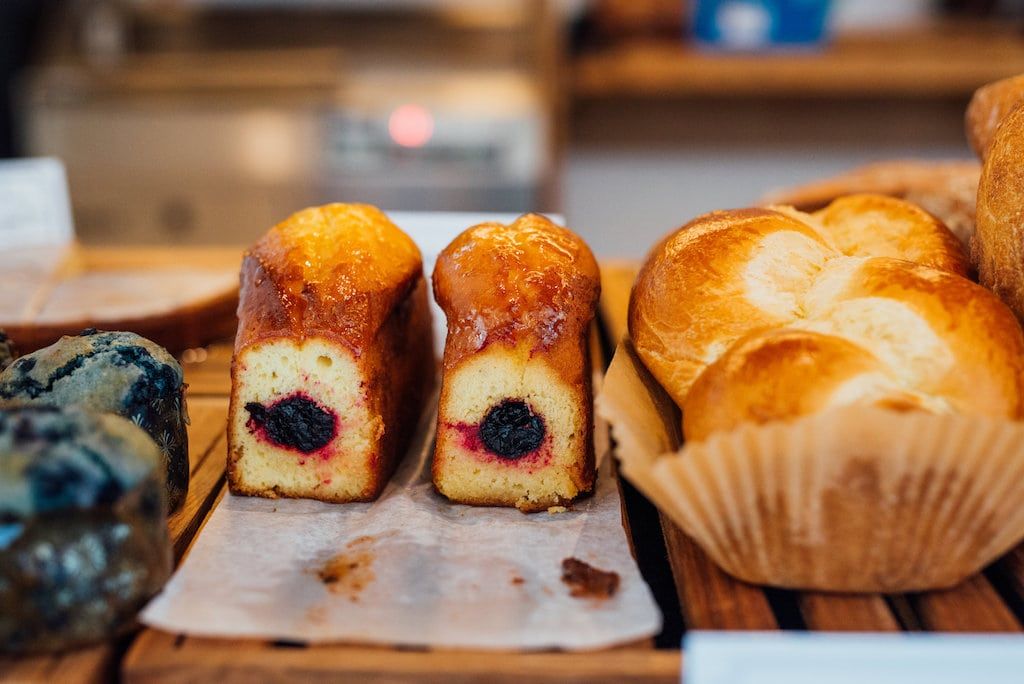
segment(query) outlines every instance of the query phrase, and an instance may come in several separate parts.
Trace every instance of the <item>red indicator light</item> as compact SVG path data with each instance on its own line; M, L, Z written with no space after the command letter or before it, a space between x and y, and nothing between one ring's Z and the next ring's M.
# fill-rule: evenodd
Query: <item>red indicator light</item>
M391 139L397 144L403 147L412 148L423 147L431 138L434 131L434 120L429 110L422 106L414 104L406 104L398 107L390 114L388 121L388 129Z

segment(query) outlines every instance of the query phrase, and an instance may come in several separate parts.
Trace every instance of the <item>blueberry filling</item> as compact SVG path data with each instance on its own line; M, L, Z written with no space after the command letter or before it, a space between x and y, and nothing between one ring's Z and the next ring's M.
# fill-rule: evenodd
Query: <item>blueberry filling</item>
M532 412L528 404L520 400L506 399L489 410L480 425L479 432L482 441L489 451L504 459L514 460L522 457L538 448L545 437L545 428L543 419Z
M249 402L244 406L250 415L250 422L255 428L262 429L269 440L281 446L297 450L303 453L311 453L322 448L332 441L336 434L336 420L334 414L325 409L309 398L301 395L294 395L285 398L267 407L256 402Z

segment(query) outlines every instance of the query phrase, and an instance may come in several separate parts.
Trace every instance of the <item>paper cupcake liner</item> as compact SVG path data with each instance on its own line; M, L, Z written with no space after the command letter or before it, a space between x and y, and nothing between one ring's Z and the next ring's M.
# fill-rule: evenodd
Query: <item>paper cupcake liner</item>
M644 368L627 342L617 352L597 405L612 427L624 475L685 531L726 571L746 581L783 587L852 592L902 592L949 587L982 568L1024 538L1024 423L957 415L939 416L916 412L901 413L870 407L844 407L786 423L746 426L679 449L678 415L667 396Z

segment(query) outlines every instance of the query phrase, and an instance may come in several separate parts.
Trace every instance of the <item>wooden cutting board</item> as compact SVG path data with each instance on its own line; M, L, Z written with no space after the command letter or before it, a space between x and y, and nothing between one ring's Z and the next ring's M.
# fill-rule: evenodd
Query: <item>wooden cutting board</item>
M174 353L231 336L236 325L240 248L95 248L76 245L62 252L41 249L13 250L0 254L0 327L11 337L22 354L50 344L63 335L77 333L85 328L132 331L157 342Z

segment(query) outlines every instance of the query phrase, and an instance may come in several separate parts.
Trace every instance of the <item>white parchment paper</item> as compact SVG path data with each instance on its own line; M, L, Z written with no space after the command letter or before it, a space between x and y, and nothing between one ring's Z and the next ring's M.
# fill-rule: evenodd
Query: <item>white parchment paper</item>
M211 516L180 570L140 616L144 624L171 632L205 636L270 638L315 642L333 641L493 649L596 649L653 635L660 630L661 616L632 558L621 520L619 494L606 462L600 470L595 494L564 513L523 514L516 510L452 505L434 492L429 478L433 431L422 427L415 447L378 501L368 504L330 504L299 500L273 500L226 495ZM621 577L619 591L610 599L573 598L561 578L561 561L570 555ZM326 570L340 570L341 578L329 584L319 575Z

